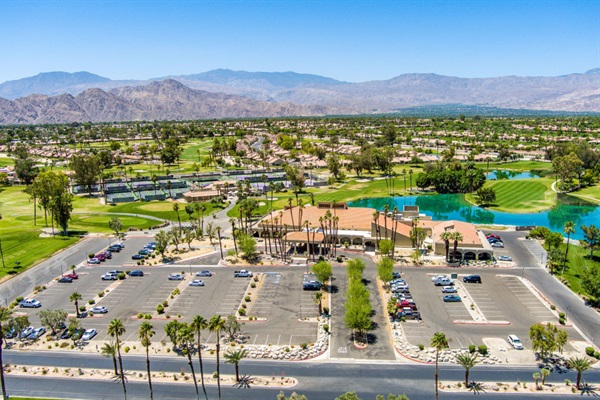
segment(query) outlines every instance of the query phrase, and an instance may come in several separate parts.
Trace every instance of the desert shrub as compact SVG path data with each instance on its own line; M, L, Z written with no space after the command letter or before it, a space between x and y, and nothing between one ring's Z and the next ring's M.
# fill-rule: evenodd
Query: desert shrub
M419 344L418 346L419 350L422 350L420 351L424 350L424 345L423 344Z
M300 346L303 350L306 350L308 346L308 344L304 342L305 343L301 343Z
M89 305L91 305L95 304L95 300L94 299L90 299L88 302Z
M250 302L251 301L251 297L249 296L245 296L244 300L247 302Z
M472 355L473 352L474 354L476 350L476 346L474 344L470 344L469 347L469 351Z
M156 311L160 314L162 314L164 311L164 306L162 304L158 304L156 308Z
M246 310L244 308L240 308L239 310L238 308L238 314L241 316L245 316L246 314Z
M488 354L488 347L485 345L479 345L478 347L478 351L481 355L485 355L484 356Z

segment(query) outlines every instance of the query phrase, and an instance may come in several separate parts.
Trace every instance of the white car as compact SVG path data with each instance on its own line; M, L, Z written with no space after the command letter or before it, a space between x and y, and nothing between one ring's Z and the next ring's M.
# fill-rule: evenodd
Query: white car
M508 337L508 341L510 345L514 348L518 350L523 350L524 348L521 341L520 340L516 335L509 335Z
M504 244L501 242L495 242L491 244L492 247L497 248L504 248Z
M445 286L442 288L442 292L445 293L457 293L457 288L453 286Z
M203 270L196 273L196 276L203 277L210 277L214 274L209 270Z
M97 332L95 329L87 329L83 334L81 338L82 340L87 341L91 340L92 338L96 336Z
M189 284L189 286L203 286L205 285L203 281L201 280L192 280Z
M114 274L108 273L107 273L101 276L102 281L103 280L118 280L118 276Z
M22 308L37 308L41 307L41 302L37 300L33 299L25 299L19 302L19 306Z
M437 280L444 278L449 278L445 275L436 275L430 279L432 280L430 281L435 282Z
M108 313L108 311L107 307L103 306L95 306L97 307L93 307L90 311L93 313L100 313L104 314Z
M513 261L512 257L511 256L503 255L501 256L499 256L498 259L500 261Z
M178 274L174 273L176 274L171 274L168 276L168 280L184 280L184 276L180 274Z

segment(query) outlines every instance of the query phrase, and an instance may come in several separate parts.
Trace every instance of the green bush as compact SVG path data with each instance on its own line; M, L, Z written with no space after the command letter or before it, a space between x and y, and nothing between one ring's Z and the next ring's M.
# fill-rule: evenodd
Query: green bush
M301 343L300 346L303 350L306 350L308 346L308 345L307 343Z
M474 344L470 344L469 347L469 351L471 354L475 353L476 349L476 346Z
M478 347L478 351L481 355L485 355L484 356L488 354L488 347L485 345L479 345Z
M559 318L559 324L561 325L565 325L565 319L563 318Z
M102 298L103 296L104 298L104 292L98 292L98 297Z
M80 312L82 312L86 311L87 307L84 305L83 305L79 307Z
M131 270L126 270L125 272L128 276L130 274Z
M245 316L246 314L246 310L244 308L240 308L239 310L238 308L238 314L241 316Z
M89 305L91 305L95 304L95 300L94 299L90 299L88 302Z
M245 296L244 300L247 302L250 302L251 301L251 297L249 296Z
M124 347L124 352L127 353L130 351L130 347L129 346L125 346L127 347Z
M15 300L17 303L25 299L24 298L23 296L22 296L18 296Z
M420 351L424 350L424 345L423 344L419 344L418 346L419 350L422 350Z
M252 287L250 288L256 288L256 285L253 281L250 286Z
M326 333L329 332L329 326L328 324L324 324L323 327L323 328Z
M160 314L162 314L164 312L164 308L163 304L158 304L156 308L156 311Z
M214 371L212 375L213 379L217 379L219 376L218 372Z
M329 307L323 307L323 312L325 315L329 315Z
M126 277L127 276L123 273L119 273L118 276L118 280L124 280Z
M144 316L144 314L140 312L140 313L137 314L137 318L140 319L142 319Z
M566 314L563 312L559 312L559 318L566 319Z
M168 307L168 301L166 300L165 301L164 300L162 304L164 307Z
M551 310L556 310L556 306L552 304L551 307L550 305Z
M148 313L149 314L145 314L144 316L144 319L152 319L152 315Z

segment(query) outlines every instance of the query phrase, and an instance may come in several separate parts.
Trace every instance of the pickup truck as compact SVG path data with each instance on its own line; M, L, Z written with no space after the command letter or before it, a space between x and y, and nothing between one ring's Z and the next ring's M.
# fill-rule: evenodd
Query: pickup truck
M252 277L253 275L253 273L247 270L239 270L234 272L234 277Z

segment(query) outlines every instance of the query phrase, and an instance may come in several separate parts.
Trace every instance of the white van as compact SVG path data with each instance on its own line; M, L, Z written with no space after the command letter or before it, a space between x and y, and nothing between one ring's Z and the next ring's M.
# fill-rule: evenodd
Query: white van
M446 277L441 277L434 281L434 285L437 286L450 286L454 285L454 283L450 278Z
M523 350L524 348L521 341L520 340L516 335L509 335L508 338L509 345L510 343L512 347L518 350Z

